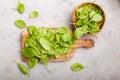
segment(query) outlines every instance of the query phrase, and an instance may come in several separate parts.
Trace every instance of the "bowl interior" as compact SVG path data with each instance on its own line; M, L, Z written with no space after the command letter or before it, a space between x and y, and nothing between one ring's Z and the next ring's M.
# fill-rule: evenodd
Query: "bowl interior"
M75 8L73 14L72 18L72 22L75 23L77 18L76 15L75 11L76 13L76 9L79 9L83 6L87 4L92 6L95 7L96 7L101 10L103 15L101 16L103 16L103 20L99 22L100 30L101 31L103 27L105 20L105 14L102 8L98 5L94 3L89 3L91 2L87 3L84 3ZM73 24L75 28L79 27L75 25L77 24ZM97 31L95 34L98 33ZM86 34L89 35L89 33ZM93 35L94 35L94 34L93 33Z

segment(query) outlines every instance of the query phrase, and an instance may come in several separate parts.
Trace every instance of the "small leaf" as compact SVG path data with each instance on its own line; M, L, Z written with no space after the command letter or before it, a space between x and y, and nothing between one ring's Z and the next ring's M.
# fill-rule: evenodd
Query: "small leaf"
M77 62L75 63L71 66L71 68L72 70L76 72L80 71L80 70L84 69L84 66L81 64Z
M84 12L81 12L79 16L77 17L81 19L86 19L88 17L88 13Z
M25 8L24 4L19 2L17 5L17 11L21 14L25 12Z
M61 27L56 30L56 33L58 33L62 34L68 32L68 28L63 26L64 27Z
M26 23L22 20L16 20L15 23L16 26L20 28L25 28L26 27Z
M64 34L61 36L61 37L64 42L65 42L69 41L72 37L71 33L69 32Z
M29 17L32 18L37 18L39 16L39 12L35 11L34 11L30 13Z
M39 35L40 34L39 31L34 25L30 25L27 29L30 34L33 35Z
M89 15L91 19L94 15L95 14L97 13L93 10L91 10L89 14Z
M18 67L21 73L23 73L25 75L29 74L29 71L26 66L20 63L18 63Z
M88 26L86 25L82 26L84 27L79 27L75 30L74 35L76 39L78 39L82 37L85 33L87 33Z
M48 51L50 50L49 42L45 37L41 37L39 41L43 48Z
M29 59L35 56L36 55L36 51L32 48L31 48L25 47L27 48L22 49L22 53L24 57Z
M29 65L30 69L34 67L35 67L36 63L37 65L38 59L39 58L33 57L35 58L31 58L29 61Z
M83 24L83 20L79 19L78 22L77 20L75 24L78 26L82 26Z
M92 17L91 21L95 21L98 22L102 20L103 19L101 15L100 14L96 14Z

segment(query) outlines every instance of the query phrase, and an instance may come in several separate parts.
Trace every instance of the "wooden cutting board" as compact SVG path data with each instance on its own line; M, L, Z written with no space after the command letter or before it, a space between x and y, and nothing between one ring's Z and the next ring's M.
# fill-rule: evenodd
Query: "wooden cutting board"
M89 38L89 39L80 40L76 40L76 43L70 47L72 48L69 54L61 56L61 57L56 59L54 56L50 61L55 61L53 62L58 61L64 61L72 59L77 48L82 47L89 48L94 46L94 40L93 40ZM24 48L24 44L27 37L30 36L30 35L27 30L28 29L24 29L22 33L22 48ZM27 62L29 60L27 59L22 56L23 61ZM56 30L56 28L47 28L49 29ZM72 31L70 30L69 30L70 32Z

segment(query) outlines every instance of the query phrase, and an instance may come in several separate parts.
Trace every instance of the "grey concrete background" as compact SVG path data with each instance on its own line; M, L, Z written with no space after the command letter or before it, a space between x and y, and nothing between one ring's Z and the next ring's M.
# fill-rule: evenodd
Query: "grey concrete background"
M53 27L57 27L65 25L66 26L70 26L71 16L74 8L78 5L84 2L89 1L95 1L93 0L19 0L24 3L26 7L26 10L24 14L20 15L16 10L16 6L18 2L18 0L0 0L0 80L120 80L120 0L97 0L96 3L102 6L106 14L106 22L104 26L103 31L97 35L98 39L96 43L94 48L87 49L81 48L80 48L76 51L74 56L72 60L68 61L68 63L64 62L50 62L48 66L52 72L50 73L46 70L45 66L41 64L37 64L35 68L31 70L31 76L30 78L21 74L18 69L16 64L15 61L19 61L22 62L21 57L20 51L21 47L21 35L22 29L17 28L14 24L14 20L18 19L22 19L25 20L26 24L29 25L33 24L39 27L40 26ZM76 62L81 62L84 66L88 66L87 68L79 72L74 72L70 70L71 65ZM40 12L40 16L36 19L29 19L29 13L34 10L38 10Z

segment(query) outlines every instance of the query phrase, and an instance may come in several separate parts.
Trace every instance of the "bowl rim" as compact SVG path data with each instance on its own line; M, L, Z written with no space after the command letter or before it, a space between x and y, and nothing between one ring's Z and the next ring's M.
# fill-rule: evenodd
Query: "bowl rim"
M99 7L103 14L103 20L99 22L100 26L100 31L93 34L90 34L88 33L84 35L94 35L102 31L103 29L103 27L105 23L105 13L102 7L99 5L93 2L85 2L80 4L74 9L72 17L72 23L74 23L75 23L76 19L76 14L75 13L76 9L81 9L79 8L86 4L91 4L97 6L95 7ZM74 24L72 25L76 28L79 27Z

